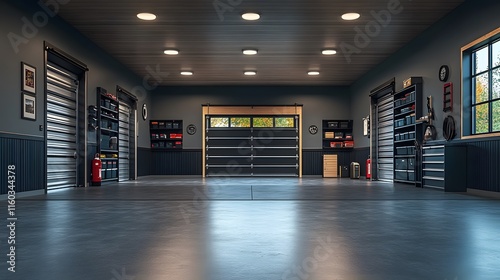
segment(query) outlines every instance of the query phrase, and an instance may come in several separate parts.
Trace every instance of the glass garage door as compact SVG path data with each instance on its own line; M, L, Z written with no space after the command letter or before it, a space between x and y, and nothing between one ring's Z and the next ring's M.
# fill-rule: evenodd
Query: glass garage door
M206 176L286 176L299 177L299 141L298 116L206 116L206 162Z

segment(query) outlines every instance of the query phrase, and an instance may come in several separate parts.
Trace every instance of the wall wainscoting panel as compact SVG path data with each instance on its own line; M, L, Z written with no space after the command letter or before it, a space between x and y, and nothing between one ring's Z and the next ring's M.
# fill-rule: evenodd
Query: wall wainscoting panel
M485 191L500 192L500 139L496 139L492 140L478 140L476 141L472 140L466 141L467 145L467 184L468 188L476 189Z
M366 161L368 158L370 154L370 149L369 147L366 147L362 148L357 148L353 149L352 156L351 155L352 161L357 162L360 164L360 172L361 176L366 176Z
M202 175L202 150L188 150L185 149L177 151L164 151L158 150L150 151L151 155L150 168L150 175Z
M351 162L351 156L352 150L348 150L342 151L343 150L333 151L325 151L321 149L304 149L302 156L303 175L323 175L323 154L338 154L338 166L346 165L348 166Z
M151 175L151 168L152 152L150 148L137 147L137 172L139 177L142 176L146 176Z
M15 166L14 173L10 175L15 176L13 183L16 193L30 191L41 190L45 190L45 143L43 139L44 138L5 134L0 134L0 148L1 152L0 163L1 168L0 175L0 194L8 194L8 183L9 179L8 166Z

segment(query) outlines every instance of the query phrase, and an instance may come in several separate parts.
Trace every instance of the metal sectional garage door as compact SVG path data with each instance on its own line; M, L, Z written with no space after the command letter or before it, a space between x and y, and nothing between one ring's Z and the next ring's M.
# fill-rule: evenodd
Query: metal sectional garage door
M74 187L77 183L77 95L78 85L77 76L70 72L53 64L49 63L47 66L47 128L47 189L53 189L67 187Z
M126 104L120 101L119 108L119 166L119 181L123 181L130 180L130 116L131 112L130 107Z
M235 117L221 116L206 116L205 162L206 176L299 176L299 133L297 116L239 116Z
M384 97L379 99L377 103L377 113L376 117L377 125L377 135L376 150L378 159L377 164L377 169L378 179L380 180L393 181L393 117L393 95L387 95Z

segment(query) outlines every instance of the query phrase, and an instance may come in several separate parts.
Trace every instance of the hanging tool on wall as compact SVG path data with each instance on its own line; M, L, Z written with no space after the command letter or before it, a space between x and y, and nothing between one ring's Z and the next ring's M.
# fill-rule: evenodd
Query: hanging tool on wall
M436 139L437 133L435 128L432 122L434 119L434 110L432 104L432 96L428 96L430 97L427 97L427 114L416 121L421 122L425 122L427 123L424 134L424 139L425 141L434 140Z
M443 124L443 134L444 138L448 141L452 140L456 135L455 122L454 118L450 115L449 115L444 119Z

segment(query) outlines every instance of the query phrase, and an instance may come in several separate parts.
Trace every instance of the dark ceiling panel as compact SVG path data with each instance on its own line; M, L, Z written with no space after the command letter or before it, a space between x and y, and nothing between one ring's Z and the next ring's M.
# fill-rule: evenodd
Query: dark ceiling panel
M148 67L159 68L166 77L161 79L161 85L245 84L332 85L349 85L379 63L406 44L431 25L461 4L464 0L435 1L429 0L412 1L372 0L349 1L345 0L316 0L306 1L290 0L258 1L240 0L188 1L166 0L126 1L72 0L60 7L59 15L141 77L148 76ZM374 32L365 47L355 43L356 30L366 30ZM244 11L258 11L261 15L261 20L254 22L245 22L239 15ZM154 12L158 17L156 21L146 22L136 19L138 12ZM340 19L341 14L352 11L358 12L363 16L357 21L347 22ZM320 50L328 47L337 49L339 53L333 57L321 56ZM258 55L249 57L242 55L241 50L248 47L260 49ZM349 56L340 49L348 44L358 48L359 52ZM178 48L181 53L177 56L167 56L162 53L165 48ZM191 70L195 72L195 76L185 77L177 74L182 70ZM251 77L243 76L243 70L256 70L259 75ZM308 70L319 70L321 74L312 78L306 74ZM226 11L214 8L229 5ZM396 8L390 7L391 3L401 3ZM377 19L383 22L376 26Z

